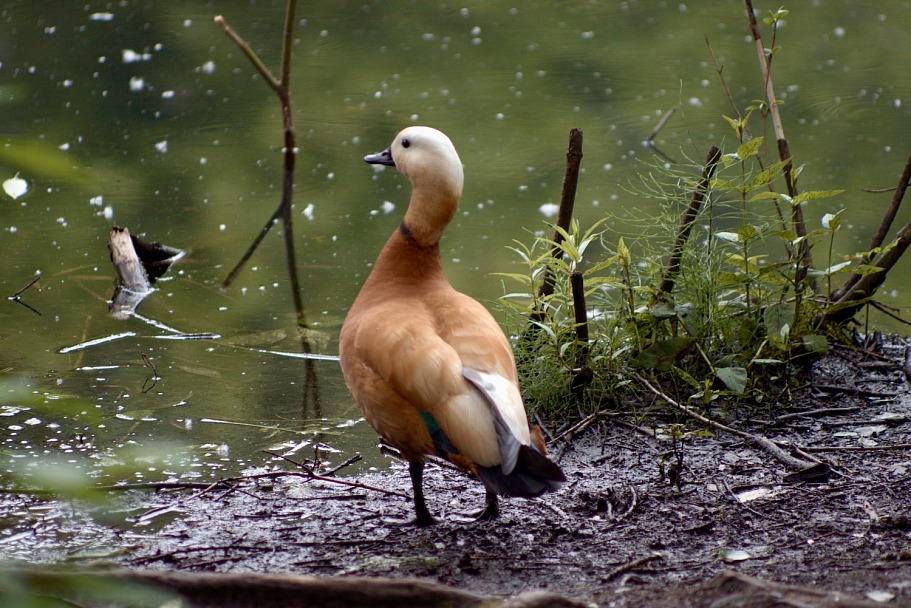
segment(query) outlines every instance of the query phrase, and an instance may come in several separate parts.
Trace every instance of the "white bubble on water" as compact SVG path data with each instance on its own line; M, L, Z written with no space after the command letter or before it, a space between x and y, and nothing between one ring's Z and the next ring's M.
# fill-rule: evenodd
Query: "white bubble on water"
M314 211L315 207L314 204L310 203L303 209L302 214L310 221L314 221Z
M559 205L551 203L547 203L540 206L539 210L546 218L550 218L554 217L558 214L559 210Z
M151 54L146 52L138 53L131 49L122 49L122 63L126 64L145 61L149 61L151 58Z

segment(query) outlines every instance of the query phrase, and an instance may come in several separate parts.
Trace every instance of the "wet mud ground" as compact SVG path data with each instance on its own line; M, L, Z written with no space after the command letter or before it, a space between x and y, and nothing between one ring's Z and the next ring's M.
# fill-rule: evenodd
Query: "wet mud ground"
M603 606L710 606L713 599L700 599L701 584L727 569L777 583L805 585L883 601L890 606L911 606L911 391L902 371L903 344L891 344L883 358L864 358L845 351L816 364L793 392L792 404L742 409L722 422L781 442L831 450L811 452L832 466L830 475L806 479L787 477L795 472L758 447L725 433L691 432L675 445L666 432L669 422L685 422L657 405L651 415L638 420L631 415L605 418L553 450L569 480L560 492L534 500L503 499L498 521L472 522L469 516L484 506L481 483L449 468L429 464L424 478L428 504L440 523L425 529L399 523L413 517L407 468L396 463L391 471L339 477L340 483L261 471L230 487L170 492L129 492L118 498L119 509L102 516L28 497L9 498L2 509L5 522L25 512L32 522L0 537L0 555L41 563L69 558L81 564L96 558L135 569L194 572L256 572L422 579L489 596L510 597L527 590L542 589ZM61 536L65 536L69 556L60 555ZM707 414L720 420L724 412L716 407ZM688 431L705 429L697 423L686 421ZM650 399L629 408L641 413ZM296 470L285 462L280 470Z

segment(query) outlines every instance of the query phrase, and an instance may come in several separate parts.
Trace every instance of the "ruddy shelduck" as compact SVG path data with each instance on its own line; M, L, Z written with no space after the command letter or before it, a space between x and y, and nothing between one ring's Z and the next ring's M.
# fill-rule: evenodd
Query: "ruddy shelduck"
M518 383L518 374L510 344L499 325L483 305L452 287L444 273L438 241L457 209L463 186L463 166L450 138L434 128L413 125L400 132L386 151L364 157L367 163L396 167L412 184L411 198L403 222L386 243L345 320L340 333L339 354L346 383L370 425L409 462L417 525L435 523L423 497L422 480L425 455L436 455L478 476L486 488L486 506L478 519L491 519L499 514L497 495L532 497L557 489L566 478L558 466L547 458L540 430L529 426Z

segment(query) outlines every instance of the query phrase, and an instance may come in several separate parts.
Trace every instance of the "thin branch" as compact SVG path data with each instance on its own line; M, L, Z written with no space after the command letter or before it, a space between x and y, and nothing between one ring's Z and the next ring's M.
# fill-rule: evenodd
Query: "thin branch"
M795 469L804 469L819 463L810 462L793 457L770 440L765 437L732 428L705 417L678 403L669 396L656 388L643 377L634 372L630 374L656 396L684 414L701 422L716 430L722 431L743 438L760 447L769 453L780 462Z
M281 201L239 261L228 274L220 287L224 290L231 285L278 220L282 219L286 261L293 302L300 331L301 351L311 355L313 351L307 332L308 325L303 302L301 286L297 268L292 210L295 176L296 155L297 151L290 88L293 37L297 0L288 0L283 30L280 76L277 80L244 41L230 28L221 15L215 18L263 76L279 98L282 116L283 142L283 176ZM321 402L316 365L309 358L305 361L304 410L311 404L314 417L321 417Z
M219 15L213 19L217 24L223 28L226 33L235 43L263 77L269 86L277 92L281 89L280 82L276 79L258 56L240 36L235 31L226 21L223 16Z
M873 295L876 290L885 280L889 271L893 268L911 244L911 221L908 221L898 232L891 246L882 251L873 261L872 265L883 270L879 272L868 274L852 274L840 290L840 296L835 304L854 304L834 307L823 314L826 320L842 323L848 321L865 304L865 300ZM911 181L911 158L910 156L890 206L890 213L894 207L896 211Z
M861 260L861 264L869 264L871 252L877 248L881 247L898 211L911 180L911 157L910 155L897 185L894 189L893 197L877 231L871 239L867 252ZM844 297L848 294L861 279L863 275L852 273L841 288L831 295L833 301L843 301Z
M637 568L651 561L658 559L663 559L664 555L660 553L653 553L653 554L633 560L607 573L603 578L603 580L610 580L629 571Z
M298 467L301 472L288 472L288 474L300 476L310 479L343 485L356 488L371 490L385 494L407 498L412 498L408 494L357 482L353 482L334 477L328 477L317 473L310 467L306 464L264 449L265 453L290 463Z
M743 134L746 134L751 140L753 136L736 103L732 95L728 84L723 74L723 65L719 63L709 39L706 34L705 40L714 64L715 69L726 95L733 110L737 116L739 124L743 125ZM778 199L774 199L773 204L783 231L787 229L783 213ZM793 251L790 243L785 242L784 245L789 257L793 257ZM761 171L765 169L762 158L757 154L756 159ZM769 191L774 191L773 185L770 182L767 186Z
M582 151L583 131L573 128L570 132L565 172L556 226L568 233L570 229L578 181L579 171L583 156ZM553 283L545 268L545 276L538 294L539 300L553 293ZM564 240L560 230L555 230L553 240L555 244L550 252L556 257L559 253L559 245ZM532 317L536 320L543 320L543 311L537 311Z
M708 191L708 187L721 156L721 152L718 147L712 146L707 157L700 181L693 193L690 203L681 220L674 246L665 268L659 290L662 295L669 296L673 290L676 276L679 272L684 249L695 220Z
M290 91L291 57L291 51L293 44L293 30L297 3L296 0L289 0L287 3L285 20L284 25L282 51L282 59L280 71L280 84L286 94Z
M779 156L782 162L785 162L784 171L785 181L789 196L793 199L798 193L792 158L788 142L785 136L783 125L771 75L769 61L766 55L752 3L752 0L745 0L746 7L753 39L761 69L764 82L765 95L768 105L778 146ZM796 290L800 291L809 266L813 266L807 238L801 238L798 248L796 263L797 267L795 282ZM791 220L797 237L806 237L806 228L801 205L792 205L792 215Z

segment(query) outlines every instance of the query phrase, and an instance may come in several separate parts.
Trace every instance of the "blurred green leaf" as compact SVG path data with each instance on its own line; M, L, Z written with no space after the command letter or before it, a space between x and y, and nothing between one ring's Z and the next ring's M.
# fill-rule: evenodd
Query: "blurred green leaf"
M45 141L25 139L12 139L0 144L0 163L35 178L47 179L70 183L82 187L90 187L97 181L93 172L89 169L79 166L78 162L72 154L62 151L55 146Z

